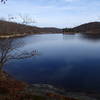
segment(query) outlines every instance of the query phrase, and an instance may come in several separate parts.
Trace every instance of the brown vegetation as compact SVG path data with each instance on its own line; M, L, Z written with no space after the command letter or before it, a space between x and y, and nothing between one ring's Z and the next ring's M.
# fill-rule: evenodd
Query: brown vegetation
M0 24L0 37L5 36L9 36L7 37L12 36L10 37L18 36L22 36L31 34L40 33L60 33L63 31L61 29L55 28L44 28L34 27L36 26L32 27L34 26L29 26L24 24L14 23L16 22L12 22L2 21L1 19Z
M8 73L3 72L4 77L6 78L2 79L0 75L0 100L78 100L76 99L72 99L74 98L64 96L59 94L53 93L46 93L46 95L44 95L44 93L40 95L40 94L34 92L36 91L32 90L35 91L31 93L30 92L28 93L25 88L28 87L28 84L25 83L20 81L15 80L7 74Z
M65 27L64 32L68 32L77 33L78 31L78 33L91 34L100 34L100 22L93 22L89 23L83 24L82 25L72 28L66 28Z

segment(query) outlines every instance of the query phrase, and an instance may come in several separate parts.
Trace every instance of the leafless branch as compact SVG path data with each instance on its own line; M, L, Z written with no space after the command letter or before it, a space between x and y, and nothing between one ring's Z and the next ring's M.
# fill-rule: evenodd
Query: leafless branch
M37 55L37 51L35 50L34 50L30 52L25 51L21 52L20 52L17 50L19 42L16 46L15 44L16 44L16 41L14 45L13 42L15 41L12 39L6 39L4 40L0 40L0 70L4 65L4 64L11 60L12 59L19 59L17 60L22 59L30 58L36 55ZM14 53L12 52L17 51L17 54L16 52Z
M30 24L36 23L35 22L35 20L27 15L25 15L19 14L20 19L22 20L22 24L27 24L25 25Z

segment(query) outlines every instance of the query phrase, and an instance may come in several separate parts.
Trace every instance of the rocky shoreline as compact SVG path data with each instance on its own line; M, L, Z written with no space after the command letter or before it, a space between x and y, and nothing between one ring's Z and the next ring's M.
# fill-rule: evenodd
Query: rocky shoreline
M96 99L91 96L88 95L90 94L86 95L85 93L73 92L65 92L65 90L56 88L54 86L47 84L29 84L19 81L16 80L7 74L8 73L3 72L3 74L2 74L3 76L0 76L0 100L98 100L100 99Z

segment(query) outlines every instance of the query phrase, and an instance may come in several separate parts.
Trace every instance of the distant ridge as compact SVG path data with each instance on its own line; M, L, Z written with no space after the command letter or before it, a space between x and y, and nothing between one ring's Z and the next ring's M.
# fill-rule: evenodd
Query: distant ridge
M77 33L82 32L88 34L100 34L100 22L91 22L89 23L83 24L79 26L72 28L66 28L65 27L64 32L68 33L66 32L73 32L71 33L79 32Z
M34 34L45 33L61 33L62 31L62 29L56 28L48 28L50 27L43 28L32 26L21 24L13 22L4 21L0 21L0 36L5 37L5 36L8 37L22 36L30 34Z

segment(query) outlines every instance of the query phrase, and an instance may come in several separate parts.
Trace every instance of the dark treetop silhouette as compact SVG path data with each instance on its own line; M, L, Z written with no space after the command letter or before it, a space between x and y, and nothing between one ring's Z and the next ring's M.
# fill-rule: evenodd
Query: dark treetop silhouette
M5 4L7 0L0 0L0 2Z
M21 41L20 43L13 40L15 39L1 39L0 42L0 73L2 73L2 69L5 64L12 59L22 59L29 58L35 55L36 55L36 51L34 50L30 52L25 52L27 51L20 52L18 49L18 47L23 46L23 44ZM15 41L15 45L14 43Z

